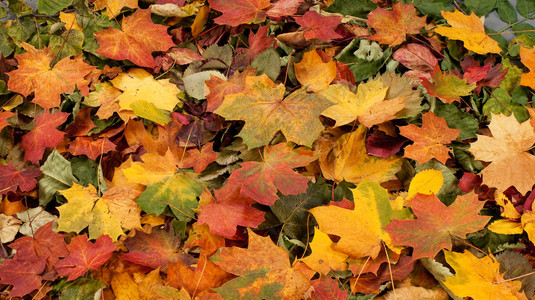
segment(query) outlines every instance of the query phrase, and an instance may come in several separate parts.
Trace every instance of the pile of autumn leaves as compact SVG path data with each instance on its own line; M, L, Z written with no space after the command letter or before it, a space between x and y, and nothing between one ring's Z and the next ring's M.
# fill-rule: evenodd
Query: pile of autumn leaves
M9 238L3 231L2 242L13 241L19 229L25 236L15 239L8 247L17 251L13 256L2 260L0 282L12 286L9 296L20 297L31 293L37 298L54 289L64 297L79 297L78 292L126 299L346 299L348 293L380 293L391 279L403 283L397 290L398 296L417 298L426 293L431 298L456 296L476 299L527 299L519 280L506 280L494 255L474 256L475 251L452 251L452 238L461 244L468 234L484 229L492 217L479 215L486 201L480 201L473 189L483 184L496 189L496 204L502 208L502 218L493 221L487 228L499 234L522 234L535 241L535 214L532 206L520 213L502 192L513 186L521 195L530 192L535 181L535 158L528 150L535 143L535 121L518 122L514 115L493 114L488 127L491 135L478 135L468 149L476 160L489 162L479 176L464 176L464 193L446 205L437 196L453 175L445 165L451 161L449 144L461 139L462 131L430 110L422 114L423 91L428 94L427 100L463 104L462 99L483 88L497 88L508 73L492 61L482 67L470 57L462 62L464 73L442 72L430 48L416 43L405 44L408 35L418 35L422 29L439 34L427 42L440 48L439 36L464 42L464 48L481 55L502 51L496 42L487 35L479 18L459 12L442 12L450 26L440 25L433 29L412 5L395 4L390 11L378 7L368 15L367 23L376 33L365 38L392 47L404 44L393 54L395 59L409 69L404 75L386 72L356 85L349 66L333 59L336 50L307 48L298 63L287 59L301 88L288 91L284 83L277 83L278 74L260 74L250 65L227 78L216 67L201 69L199 61L215 66L226 61L224 55L208 55L225 47L212 46L201 54L187 48L176 48L166 26L151 21L151 10L139 9L122 19L120 30L112 27L94 33L100 46L96 53L111 60L128 60L137 66L124 71L120 68L90 66L81 56L65 57L57 62L51 48L39 49L21 42L24 53L15 55L17 66L8 75L7 89L25 97L45 110L35 117L33 129L22 135L23 160L39 167L10 162L0 166L1 194L20 193L33 198L38 183L39 207L27 210L19 200L3 210L18 216L8 218L13 234ZM223 13L213 21L219 25L261 24L267 18L275 19L296 14L300 1L253 1L230 9L225 1L209 1L209 7ZM342 18L310 10L294 20L302 29L296 33L305 41L323 42L343 37L335 31ZM249 36L249 48L243 53L247 65L276 45L274 38L267 35L268 25ZM84 156L98 162L96 185L85 182L73 175L72 157ZM186 91L144 68L164 68L165 59L173 61L173 65L189 65L182 78ZM75 87L83 98L76 116L57 109L64 101L62 94L75 93ZM279 247L265 233L251 230L278 217ZM189 4L196 15L191 31L199 31L208 20L207 6ZM417 162L418 167L405 188L397 178L408 158ZM16 105L0 112L0 128L16 127ZM324 182L348 182L357 186L337 201L334 201L334 187ZM105 120L117 115L123 122L93 135L94 120ZM288 228L309 226L314 218L318 226L306 234L306 245ZM519 49L522 62L529 68L534 67L535 49ZM333 195L330 203L322 202L312 190L333 187ZM42 209L62 196L67 200L57 206L58 217ZM532 72L520 75L518 84L535 88ZM209 141L241 127L235 138L230 132L225 141ZM398 121L421 116L421 126ZM97 4L113 18L121 11ZM427 279L417 282L411 274L425 272ZM224 182L214 183L209 181L222 175L231 174ZM215 165L217 174L211 178L202 175ZM300 256L290 263L297 244ZM155 59L151 53L157 51L167 52ZM100 173L104 164L106 181Z

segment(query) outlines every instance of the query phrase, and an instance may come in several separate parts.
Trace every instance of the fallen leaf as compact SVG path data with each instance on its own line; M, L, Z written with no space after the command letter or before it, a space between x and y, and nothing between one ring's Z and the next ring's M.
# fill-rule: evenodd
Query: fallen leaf
M27 168L23 170L17 170L10 161L7 165L0 165L0 195L5 194L9 192L16 192L18 188L21 192L25 192L33 190L37 186L37 181L35 178L41 174L40 170L36 168Z
M97 139L95 140L90 137L77 137L74 141L69 144L69 152L73 155L85 155L92 160L96 160L98 156L105 154L116 149L116 145L114 144L106 138Z
M413 247L413 259L417 259L423 257L428 257L433 258L441 249L451 249L452 244L451 241L452 236L460 238L465 238L466 234L483 229L491 217L478 215L478 212L483 208L484 202L478 201L477 195L472 193L462 196L458 196L454 203L449 206L444 205L435 195L429 195L419 194L408 202L417 220L393 220L389 225L384 228L390 235L393 244L409 246Z
M226 96L222 105L213 112L229 120L245 120L245 125L238 136L242 137L246 145L251 149L268 144L277 132L281 131L287 140L310 147L323 128L323 126L319 120L319 114L332 104L326 99L314 94L307 94L304 89L299 89L284 98L285 88L282 84L276 85L264 73L260 76L248 77L245 80L246 87L243 92Z
M439 25L435 30L438 34L442 35L454 40L462 40L466 49L473 51L479 54L496 53L502 52L502 49L499 47L498 42L493 39L486 34L484 26L481 20L473 12L468 16L457 10L452 12L446 11L441 11L441 13L451 27Z
M214 290L224 298L240 299L275 298L281 298L291 300L301 300L305 292L310 286L309 280L305 278L302 274L291 267L288 255L285 250L274 245L270 238L257 235L248 228L249 244L248 249L233 247L228 247L222 248L215 254L211 256L210 260L222 269L239 277L229 281Z
M506 190L509 186L514 186L519 192L523 194L531 190L535 180L535 173L531 172L535 167L535 158L529 151L535 142L535 133L533 127L529 122L519 123L513 115L508 117L503 115L493 115L489 128L492 134L492 137L477 134L478 140L470 145L470 152L474 155L475 159L492 162L481 171L483 179L483 183L491 187L495 187L502 191Z
M100 236L93 244L88 239L86 233L72 238L70 243L67 247L70 255L56 263L55 268L60 276L68 276L67 280L71 281L85 274L89 270L96 270L110 259L112 253L115 249L115 246L109 236L105 235Z
M96 68L84 62L81 56L69 57L63 58L53 66L50 65L55 61L55 56L50 48L46 47L42 50L38 50L31 45L23 42L21 45L26 51L25 53L14 55L18 62L18 69L7 73L9 77L8 85L8 89L21 94L27 98L33 91L35 95L33 102L38 104L45 109L47 109L60 106L62 93L72 93L76 88L80 90L83 96L87 96L89 91L89 81L84 78Z
M193 167L194 173L201 173L210 163L214 162L217 158L217 153L213 151L213 141L204 145L200 150L196 148L187 151L188 156L178 165L182 168L189 168Z
M22 221L12 216L8 216L2 213L1 215L0 213L0 242L5 243L12 242L19 231L19 229L22 223Z
M21 148L25 150L24 159L36 164L42 159L44 152L47 147L56 147L63 139L65 133L56 129L60 125L64 123L70 114L62 112L58 112L51 114L47 111L42 112L44 113L34 119L35 125L34 129L27 133L22 137Z
M114 18L121 13L121 10L124 6L133 9L139 8L137 0L96 0L94 3L94 10L101 10L105 8L109 19L113 19Z
M407 34L419 34L419 30L426 25L426 17L418 17L418 13L412 4L403 4L400 2L395 4L392 11L388 11L380 7L377 8L370 13L366 22L369 26L373 27L376 33L366 38L377 41L383 44L387 44L390 46L394 46L399 45L405 41Z
M305 263L312 269L326 276L331 270L338 271L343 271L347 269L347 265L346 260L349 256L344 253L336 251L332 248L337 244L331 240L327 234L316 228L314 231L314 237L312 241L309 245L311 249L312 253L308 256L300 260Z
M456 139L461 130L449 128L445 120L445 119L435 116L433 112L430 111L422 115L422 127L417 127L416 125L410 124L406 126L399 127L400 134L415 142L413 144L405 147L405 157L417 160L421 164L422 164L433 158L434 158L444 164L449 157L449 149L445 146L451 143L452 140Z
M421 84L426 88L428 94L439 98L446 103L451 103L458 100L460 103L461 96L469 96L476 86L477 83L467 84L467 79L462 79L450 72L443 73L438 65L437 65L431 75L432 83L424 77Z
M45 270L46 263L44 259L37 257L35 253L29 248L21 248L12 259L4 259L0 268L0 283L13 285L13 288L7 297L22 297L41 287L42 279L41 273Z
M122 30L118 30L112 27L99 31L94 34L101 47L96 52L111 59L120 60L127 59L139 66L152 68L157 64L151 54L154 51L165 51L174 46L172 39L167 33L167 26L155 24L151 20L151 14L150 9L137 9L131 16L124 18L121 26Z
M260 23L265 20L267 15L265 9L271 6L270 0L234 0L230 1L222 0L208 0L210 7L223 13L222 15L213 20L218 24L236 26L243 24Z
M535 53L535 48L529 49L522 46L520 46L520 57L522 62L529 70L529 72L521 75L521 79L520 84L526 86L528 86L534 89L535 89L535 59L534 61Z
M326 63L324 63L322 59L315 49L311 51L307 52L303 55L303 59L298 63L294 63L295 76L302 86L308 87L307 91L311 91L316 92L327 89L328 85L336 78L336 63L331 60Z
M241 72L236 72L226 81L216 76L211 75L210 80L204 81L210 92L206 95L207 105L206 110L212 112L220 106L224 99L226 95L237 94L241 92L245 89L245 81L248 76L256 76L256 71L251 68L247 68Z
M319 14L315 11L307 11L303 16L299 17L295 17L295 22L301 26L304 32L304 36L306 40L317 39L323 41L327 41L337 39L342 37L340 34L336 33L335 29L341 22L341 18L336 16L323 16Z

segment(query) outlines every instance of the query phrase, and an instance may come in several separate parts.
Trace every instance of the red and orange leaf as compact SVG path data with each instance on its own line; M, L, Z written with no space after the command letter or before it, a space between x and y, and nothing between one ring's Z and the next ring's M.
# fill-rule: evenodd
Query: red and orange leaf
M431 75L432 83L427 79L423 77L421 83L426 89L429 95L437 97L443 101L443 102L450 103L454 101L460 101L460 97L470 95L472 90L476 87L476 83L467 84L467 79L462 79L450 72L443 73L438 65L435 65L434 71Z
M139 7L138 5L138 1L134 0L96 0L94 3L94 10L101 10L105 8L106 8L106 12L110 20L111 19L115 17L120 14L122 7L126 7L134 9Z
M26 51L25 53L14 55L18 62L18 69L7 73L9 76L8 89L21 94L26 97L35 92L35 97L32 101L47 109L60 106L62 93L72 93L76 88L80 90L83 96L87 96L89 92L88 84L89 80L85 79L85 76L91 73L96 67L89 65L83 61L82 56L68 57L64 58L52 67L51 64L56 59L50 48L46 47L42 50L35 49L32 45L23 42L21 45Z
M395 280L401 280L407 278L414 268L415 259L414 261L412 256L403 256L394 264L391 262L383 263L377 273L377 275L372 273L367 273L351 278L350 283L352 293L360 293L367 294L374 293L379 294L381 285L388 281Z
M75 117L73 122L66 127L64 131L68 136L87 136L90 130L96 127L91 118L91 113L92 107L87 107L79 110Z
M199 246L202 252L209 256L211 255L218 249L225 246L225 239L220 236L209 233L209 227L205 224L194 223L187 239L184 244L184 248L191 248L195 246Z
M90 137L77 137L74 141L69 144L69 152L73 155L85 155L94 161L99 155L107 153L116 149L116 145L114 144L106 138L94 140Z
M220 106L224 99L226 95L235 94L242 92L245 88L245 80L247 76L256 76L256 71L248 67L242 72L235 72L230 79L226 81L216 76L211 75L211 79L206 81L205 83L208 88L210 92L206 97L207 101L207 111L212 112Z
M249 37L249 47L244 50L247 62L250 64L256 56L265 50L272 47L275 42L274 36L268 36L267 33L270 26L266 26L259 27L256 33L250 32ZM242 49L236 49L239 51ZM256 74L252 74L253 76Z
M200 150L196 148L187 151L188 155L187 158L182 161L179 167L184 168L189 168L193 167L194 173L200 173L211 163L217 159L217 153L213 151L213 141L204 145Z
M264 21L267 15L264 10L272 5L269 0L234 0L230 1L224 0L209 0L209 4L211 8L223 13L221 16L214 19L217 24L235 26L243 24L260 23Z
M530 49L520 46L520 55L522 63L529 69L529 72L522 74L520 84L526 86L528 86L534 89L535 89L535 48Z
M22 137L21 148L25 150L24 159L36 164L41 160L46 147L56 147L63 139L65 133L55 128L64 123L70 114L69 113L59 112L51 114L46 109L43 114L35 118L35 128Z
M38 257L46 261L47 270L52 270L59 259L68 256L69 254L65 240L64 241L65 235L56 233L52 229L53 221L52 221L40 227L35 233L33 237L27 236L19 238L12 243L10 247L19 251L24 247L32 249Z
M96 52L109 58L117 60L122 60L127 59L139 66L146 67L153 67L157 65L151 54L154 51L165 51L174 46L172 39L167 33L167 26L152 23L150 9L138 9L135 13L130 16L123 19L122 26L122 31L116 29L112 27L99 31L94 34L101 47Z
M201 253L199 260L195 269L193 268L183 262L179 261L178 262L169 264L167 281L169 285L178 289L184 288L192 295L221 286L225 282L234 277L233 275L221 269L208 259L204 253Z
M395 245L402 245L414 247L413 258L416 259L423 257L434 257L441 249L451 249L452 244L451 241L452 235L461 238L465 238L466 234L483 229L491 217L477 214L484 207L484 202L479 201L476 194L472 193L457 197L454 203L449 206L444 205L435 195L429 195L419 194L409 202L411 208L417 220L393 220L389 225L384 228L389 234L392 240Z
M262 237L254 233L248 228L249 242L248 249L233 247L228 247L222 248L211 257L211 261L224 270L240 277L232 279L219 288L214 289L226 299L259 299L268 295L274 299L299 300L303 298L304 294L310 287L310 282L304 275L291 267L288 254L284 249L276 246L269 237Z
M13 288L8 296L9 297L22 297L41 287L42 278L41 274L45 269L46 263L44 258L40 258L29 248L20 248L12 259L5 259L0 266L0 283L13 285Z
M303 27L304 32L304 36L308 41L315 38L323 41L327 41L343 37L335 31L336 27L341 24L341 17L333 16L323 16L314 11L308 11L301 17L296 17L295 22Z
M36 177L38 177L41 173L40 169L34 168L28 168L21 171L17 170L10 161L7 165L0 165L0 195L5 194L9 192L16 192L18 186L21 192L30 191L34 189L37 183Z
M367 24L375 29L376 33L368 37L368 39L375 40L382 44L386 44L390 46L394 46L399 45L405 41L407 34L418 34L420 29L426 25L426 17L418 17L418 13L412 4L403 4L400 2L394 5L392 12L379 7L369 13Z
M129 251L121 256L122 259L128 261L155 269L158 268L165 271L167 268L169 262L175 262L184 260L188 262L186 254L180 253L180 238L171 231L166 231L155 227L150 234L148 234L142 231L137 231L134 237L129 238L124 242Z
M311 284L314 289L313 296L313 300L346 300L348 295L348 291L341 291L339 287L338 280L331 278L327 276L323 276L318 279L311 281Z
M264 221L264 217L265 213L252 207L254 200L246 196L241 195L240 190L242 188L240 184L234 184L231 181L219 190L214 191L216 201L212 203L207 204L200 207L201 211L198 217L198 224L207 224L211 233L220 236L230 238L236 235L238 226L250 227L255 228Z
M263 162L249 161L240 164L242 168L234 171L229 178L229 183L237 184L242 186L241 194L251 198L259 203L270 206L274 204L277 199L277 190L285 195L305 193L309 179L291 169L304 166L316 159L313 151L299 149L294 150L284 143L281 143L274 146L265 146L263 153Z
M417 160L420 164L424 163L433 158L434 158L444 164L449 157L449 150L445 145L449 144L452 140L456 139L461 130L449 128L445 119L436 116L433 112L429 111L428 113L422 115L422 128L412 124L400 127L400 134L414 141L414 144L405 147L405 157Z
M3 111L1 112L0 113L0 131L5 127L9 125L9 124L7 121L7 119L15 115L15 114L9 111Z
M55 266L56 270L60 276L68 276L68 281L72 281L85 274L89 270L96 270L105 263L111 256L115 248L111 238L107 235L101 235L93 244L89 241L86 234L73 237L70 244L67 247L69 251L69 256L59 261Z

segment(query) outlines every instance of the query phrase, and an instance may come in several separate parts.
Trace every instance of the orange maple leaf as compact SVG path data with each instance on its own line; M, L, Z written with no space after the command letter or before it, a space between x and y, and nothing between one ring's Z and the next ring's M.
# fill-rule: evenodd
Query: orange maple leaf
M6 74L9 76L8 89L21 94L26 97L34 91L35 95L34 102L46 109L60 106L61 100L60 95L63 93L71 93L77 88L81 91L83 96L87 96L89 92L88 85L90 81L84 78L96 68L84 62L81 56L69 57L64 58L52 67L51 66L55 59L55 56L50 48L46 47L42 50L38 50L31 45L23 42L21 45L27 52L15 55L19 64L17 69Z
M418 34L420 29L426 25L425 17L418 17L416 10L412 4L403 4L400 2L393 6L393 10L391 12L379 7L372 11L368 16L367 24L374 28L377 32L369 37L367 38L383 44L387 44L390 46L394 46L399 45L405 41L407 34Z
M127 59L139 66L152 68L157 65L151 54L154 51L165 51L174 46L172 39L167 33L167 26L155 24L151 21L151 14L150 9L138 9L135 13L130 16L123 19L122 26L122 31L111 27L107 29L96 32L95 37L101 46L96 52L109 58L117 60L122 60Z
M405 157L411 158L417 160L420 164L434 158L444 164L449 157L448 153L449 149L445 145L456 139L461 130L449 128L444 118L437 117L432 111L422 115L422 127L418 127L412 124L406 126L400 127L400 134L414 141L414 145L410 145L405 148Z

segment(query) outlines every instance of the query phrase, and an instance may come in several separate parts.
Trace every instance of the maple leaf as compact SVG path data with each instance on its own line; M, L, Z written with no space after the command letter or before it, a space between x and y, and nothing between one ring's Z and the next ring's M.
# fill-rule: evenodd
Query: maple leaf
M348 296L348 291L341 291L339 287L338 280L333 279L327 276L322 276L318 279L311 281L311 284L314 289L313 296L314 294L313 300L346 300Z
M257 235L248 228L249 244L249 248L245 249L236 247L226 247L220 249L209 259L222 269L239 277L231 280L227 282L220 287L214 289L224 298L243 299L281 298L291 300L293 299L298 300L302 299L305 292L310 286L309 280L301 273L293 269L290 264L288 255L285 250L274 245L270 238Z
M180 289L184 288L191 294L195 294L218 287L235 276L221 269L208 259L206 255L201 254L196 268L193 268L183 262L179 261L175 263L170 263L168 273L167 281L170 286Z
M180 165L181 168L189 168L193 167L194 173L200 173L211 163L217 159L217 153L213 151L213 141L204 145L200 150L196 148L187 151L188 155L187 158L182 161Z
M503 81L509 69L502 70L503 64L494 64L495 60L493 57L486 58L484 65L480 67L478 62L476 62L472 56L468 56L461 62L461 66L464 72L463 79L467 79L467 83L470 84L475 82L478 86L473 90L479 94L483 86L486 86L494 88L499 87L501 82Z
M366 128L362 124L356 131L349 133L343 135L333 141L321 138L318 142L318 149L321 154L319 161L320 166L323 176L327 179L339 182L345 180L352 183L357 184L362 181L369 181L384 182L395 178L395 174L401 169L402 160L393 156L385 159L368 155L365 144L366 132Z
M128 230L141 228L140 217L141 209L135 200L141 196L142 192L134 188L126 186L111 186L102 196L102 200L108 207L110 213L120 220L121 226L122 227Z
M52 220L38 229L32 237L26 236L19 238L9 245L11 248L20 251L24 248L32 249L36 256L46 261L47 269L51 270L59 260L60 258L68 256L69 252L66 246L67 245L64 239L65 235L56 233L52 229L53 222Z
M357 258L369 256L373 259L378 256L382 246L382 239L389 245L390 239L387 234L382 228L390 223L392 211L387 191L377 183L371 182L361 182L356 188L352 190L355 206L353 210L343 208L333 205L316 207L309 210L314 216L319 225L321 231L327 234L339 236L340 240L333 246L333 250L341 252L353 257Z
M403 65L411 70L404 74L410 77L422 78L429 78L430 76L428 73L433 71L434 67L438 64L438 61L429 48L419 44L411 43L404 45L393 53L392 57Z
M116 149L116 145L114 144L106 138L99 139L95 140L90 137L77 137L74 141L69 144L69 152L73 155L85 155L94 161L99 155L107 153Z
M25 192L33 190L37 184L37 180L35 178L41 174L41 170L34 168L27 168L21 171L16 169L10 161L7 165L0 165L0 194L6 194L9 192L16 192L18 187L21 192Z
M99 107L96 115L101 119L107 119L111 117L115 111L116 113L121 109L116 100L119 95L121 95L121 91L113 86L110 82L106 82L104 83L96 84L94 91L90 92L88 96L84 98L83 104L93 107Z
M220 236L230 238L236 235L238 226L250 227L255 228L263 222L265 213L250 206L256 201L248 197L241 195L241 185L229 183L225 185L220 189L214 191L216 201L202 206L198 219L197 224L204 224L208 225L211 233Z
M185 241L184 246L186 248L190 248L195 246L199 246L204 254L209 256L213 254L218 249L225 246L225 239L219 235L215 235L210 233L208 225L204 224L201 224L197 223L192 224L192 228L188 235L188 239Z
M141 156L142 162L139 161L133 162L126 168L122 170L125 177L132 183L142 184L146 186L157 183L175 174L178 169L176 158L168 148L164 155L152 152L146 153Z
M491 162L481 173L483 177L483 183L491 187L495 187L502 191L506 190L509 186L514 186L520 193L524 194L532 189L535 179L535 175L532 171L535 167L535 157L529 151L535 142L535 133L533 127L529 122L519 123L513 115L508 117L503 115L493 115L489 128L492 134L492 137L477 134L478 140L470 145L470 150L476 159Z
M438 34L442 35L454 40L462 40L466 49L473 51L479 54L495 53L499 53L503 50L499 46L498 42L493 39L486 34L484 26L481 20L473 12L468 16L457 10L452 12L446 11L441 11L441 13L451 27L439 25L435 30Z
M262 204L270 206L278 199L277 194L277 189L284 195L301 193L306 191L309 179L291 169L304 166L317 159L313 151L301 149L293 149L285 143L281 143L274 146L265 146L263 153L263 162L249 161L241 163L241 169L235 170L228 179L229 183L241 185L241 195L249 197Z
M535 48L529 49L522 46L520 46L520 57L522 62L529 70L529 72L521 75L521 79L520 84L526 86L528 86L534 89L535 89Z
M115 248L111 238L107 235L102 235L92 244L85 233L72 238L70 244L66 246L69 251L69 256L59 261L55 266L56 270L60 276L68 276L67 280L71 281L85 274L89 270L96 270L109 260Z
M429 257L433 258L441 249L452 249L451 236L455 236L461 238L465 238L466 234L480 230L487 224L491 217L478 215L478 212L484 207L484 202L478 201L478 196L472 193L457 197L454 203L449 206L444 205L435 195L429 195L419 194L408 202L417 220L393 220L389 225L384 228L391 236L393 244L410 246L414 248L413 254L413 258L417 259L421 257Z
M402 146L408 141L405 138L397 136L395 137L388 135L382 131L376 131L369 136L366 140L366 145L367 153L371 155L383 158L388 158L389 156L397 154L401 150Z
M139 8L137 0L97 0L93 3L94 5L94 10L101 10L105 8L109 19L113 19L114 18L121 13L121 8L126 7L134 9Z
M18 62L18 69L7 73L9 77L8 85L8 89L21 94L27 98L33 91L35 94L34 102L47 109L59 106L61 101L60 97L62 93L72 93L76 88L80 90L83 96L87 96L89 91L88 86L89 82L85 77L96 68L85 63L80 55L73 58L67 57L62 59L51 68L51 64L56 59L50 48L46 47L42 50L37 50L31 45L23 42L21 45L26 51L25 53L14 55Z
M319 120L319 114L333 103L315 94L309 94L302 88L283 98L286 89L282 84L276 85L267 75L249 77L245 78L246 87L243 92L226 96L222 105L213 112L229 120L245 120L245 125L238 136L242 137L246 145L251 149L268 144L279 130L283 133L287 140L310 147L323 128L323 126Z
M413 144L405 147L405 157L415 159L421 164L422 164L433 158L434 158L444 164L449 157L449 150L445 145L456 139L461 130L449 128L445 119L436 116L433 112L430 111L422 115L422 127L417 127L416 125L410 124L406 126L399 127L400 134L415 142Z
M90 183L88 187L84 187L74 182L73 185L68 189L59 192L67 199L67 203L57 207L60 215L57 221L58 226L57 230L67 232L73 231L77 233L89 226L89 238L96 239L105 234L116 240L123 232L120 221L115 215L111 213L106 201L97 196L97 191Z
M212 112L220 106L224 99L226 95L235 94L242 92L245 88L245 79L249 76L255 76L257 72L253 69L248 67L244 71L240 72L236 72L226 81L212 74L210 80L205 81L205 83L208 88L210 92L206 95L207 105L206 110Z
M356 94L352 93L346 85L336 84L321 92L324 97L336 104L326 109L321 114L336 121L336 126L345 125L357 119L367 127L382 123L396 118L395 114L404 108L404 97L385 100L389 86L384 86L380 78L378 78L359 85Z
M461 253L448 251L444 251L445 258L447 262L455 271L455 276L448 276L443 283L452 293L459 297L470 297L476 300L507 299L527 299L524 294L519 291L522 287L522 282L515 280L505 280L500 270L500 263L498 263L492 254L487 255L482 258L478 258L468 251Z
M101 47L96 52L111 59L120 60L127 59L139 66L152 68L156 66L156 63L150 52L157 51L165 51L174 46L172 39L167 33L167 26L152 23L150 9L139 9L130 16L123 19L122 26L122 30L118 30L112 27L99 31L94 34Z
M336 27L341 23L341 18L336 16L323 16L319 14L315 11L308 11L301 17L295 17L295 22L303 27L305 40L318 39L323 41L327 41L335 39L342 38L342 36L335 32Z
M154 269L159 268L163 271L167 271L169 263L174 263L180 261L191 263L192 259L185 254L181 253L179 246L181 242L179 236L176 235L173 230L164 230L157 227L152 227L150 234L142 231L136 231L135 236L127 238L124 243L128 250L128 252L119 256L124 260Z
M265 9L271 6L270 0L235 0L231 1L219 0L209 0L209 4L211 8L222 12L222 15L214 19L216 23L224 25L237 26L241 24L261 23L265 20L267 15Z
M295 76L302 86L307 86L309 91L317 92L326 89L336 76L336 63L330 59L328 62L324 63L322 59L316 50L308 51L303 55L303 59L298 63L294 63Z
M405 41L407 34L418 34L420 29L426 25L426 17L418 17L416 10L412 4L403 4L399 2L393 6L393 11L388 11L380 7L377 8L368 14L368 19L366 22L369 26L373 27L376 33L366 38L391 46L399 45Z
M35 118L35 128L23 136L20 147L25 150L24 159L36 164L42 159L46 147L56 147L63 139L65 133L57 130L56 127L64 123L70 114L68 113L58 112L51 114L46 110L41 115Z
M0 268L0 283L13 285L13 288L8 297L22 297L41 287L42 277L40 274L45 270L46 262L44 258L40 258L29 248L20 248L12 259L4 259Z
M470 95L472 90L476 87L476 83L467 84L467 79L462 79L452 73L447 72L443 73L438 65L436 65L434 70L431 74L432 83L427 79L423 77L421 83L426 89L428 94L440 98L444 102L449 103L456 101L460 101L460 97Z
M305 263L312 269L325 275L327 275L331 270L338 271L343 271L347 269L346 259L349 258L347 254L333 250L332 247L336 245L328 236L327 234L318 229L314 229L314 237L309 246L311 247L312 254L300 260Z

